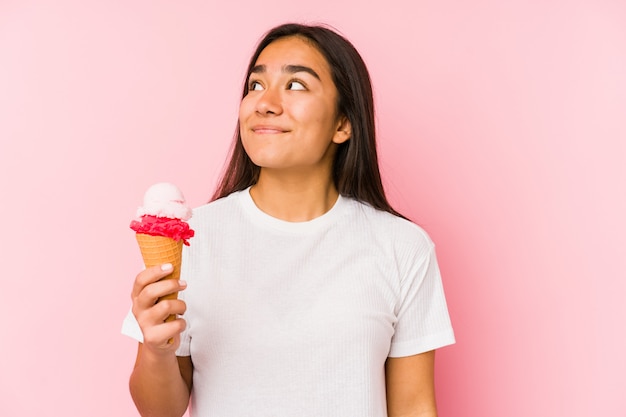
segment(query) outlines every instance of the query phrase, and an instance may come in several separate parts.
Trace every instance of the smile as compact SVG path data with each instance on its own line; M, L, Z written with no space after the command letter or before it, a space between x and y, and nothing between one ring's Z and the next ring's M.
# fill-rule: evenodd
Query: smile
M275 134L284 133L288 131L288 130L276 126L266 125L258 125L260 126L255 126L250 129L255 133L262 134Z

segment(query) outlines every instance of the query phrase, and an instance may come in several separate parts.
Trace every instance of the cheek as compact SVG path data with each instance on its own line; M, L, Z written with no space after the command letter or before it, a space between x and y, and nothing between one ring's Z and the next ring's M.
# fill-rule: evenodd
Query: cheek
M310 112L309 117L314 126L324 134L329 134L334 132L337 120L337 116L331 107L319 107L316 113Z
M252 110L253 112L253 105L249 99L248 98L244 98L240 103L239 108L239 119L240 123L248 117L251 112Z
M254 159L255 151L254 147L251 147L251 143L248 139L243 129L240 129L241 140L241 144L246 154L255 164L257 163Z

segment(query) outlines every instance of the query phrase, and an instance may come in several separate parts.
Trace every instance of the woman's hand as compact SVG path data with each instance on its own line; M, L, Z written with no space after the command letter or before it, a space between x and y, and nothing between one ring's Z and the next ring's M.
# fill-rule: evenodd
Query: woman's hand
M164 320L170 315L183 314L187 308L184 301L176 299L158 301L160 297L186 289L186 282L172 279L161 279L172 273L173 268L171 264L164 265L147 268L136 276L131 295L132 301L132 311L140 327L144 337L143 348L149 350L156 355L174 353L180 343L180 333L185 329L186 323L181 317L168 322Z
M129 381L131 395L141 415L160 416L182 416L187 408L191 390L193 367L190 357L177 358L175 352L180 342L180 334L185 328L186 322L180 318L165 322L167 316L185 313L186 305L184 301L176 299L158 300L163 296L184 290L187 286L184 282L172 279L163 279L173 272L172 264L163 265L147 268L136 276L131 295L133 305L132 311L143 333L144 342L138 344L138 350L134 368Z

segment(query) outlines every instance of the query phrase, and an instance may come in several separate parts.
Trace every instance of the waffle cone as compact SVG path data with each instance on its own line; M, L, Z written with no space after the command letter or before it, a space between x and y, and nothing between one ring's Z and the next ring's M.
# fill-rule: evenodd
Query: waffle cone
M173 272L169 275L162 279L179 279L180 275L183 240L177 241L167 237L149 235L137 232L136 237L143 259L144 263L147 268L164 264L169 263L173 265ZM178 293L176 292L162 297L158 301L165 299L177 299ZM175 319L175 315L171 315L165 320L168 321Z

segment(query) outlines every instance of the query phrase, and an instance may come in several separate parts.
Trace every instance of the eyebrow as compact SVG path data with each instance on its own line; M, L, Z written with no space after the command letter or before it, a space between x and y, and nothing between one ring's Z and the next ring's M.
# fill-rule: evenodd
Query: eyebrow
M312 68L300 65L286 65L282 67L282 71L293 74L300 72L305 72L310 74L319 80L321 80L319 76ZM252 68L251 73L263 73L267 70L265 65L257 65Z

